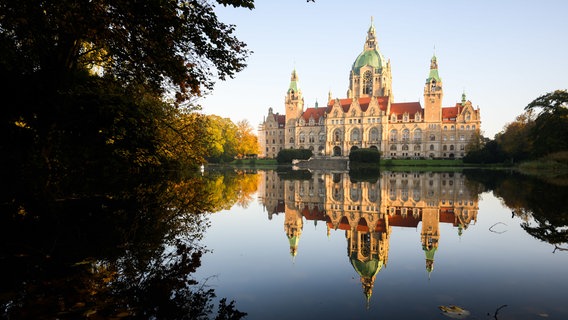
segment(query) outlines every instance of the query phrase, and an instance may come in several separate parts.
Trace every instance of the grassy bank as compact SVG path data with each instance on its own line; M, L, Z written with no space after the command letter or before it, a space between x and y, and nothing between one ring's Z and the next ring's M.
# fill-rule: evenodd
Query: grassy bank
M239 167L253 168L258 169L274 169L278 167L279 166L276 160L277 159L238 159L226 164L229 165Z
M524 162L519 165L518 169L521 173L537 177L559 185L568 185L568 151L564 151L562 152L553 153L536 160Z

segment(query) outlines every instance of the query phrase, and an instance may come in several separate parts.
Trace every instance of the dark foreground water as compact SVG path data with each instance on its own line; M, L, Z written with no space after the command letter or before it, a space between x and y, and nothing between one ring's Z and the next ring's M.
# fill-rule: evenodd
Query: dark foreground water
M60 186L55 191L35 183L18 183L1 198L0 317L7 319L239 319L278 319L568 319L568 187L565 179L535 179L504 171L424 172L292 172L227 170L210 170L195 176L157 177L115 177L103 185L82 180L80 185Z

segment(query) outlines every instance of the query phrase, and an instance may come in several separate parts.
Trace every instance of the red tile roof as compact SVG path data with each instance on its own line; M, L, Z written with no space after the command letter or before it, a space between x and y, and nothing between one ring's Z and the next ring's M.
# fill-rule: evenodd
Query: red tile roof
M278 113L274 114L273 115L274 119L278 124L280 129L281 128L285 126L286 119L285 115L281 115Z
M310 117L313 117L314 121L318 122L320 117L324 116L327 110L326 108L307 108L302 115L303 119L307 122L309 121Z
M382 220L377 221L375 228L372 232L384 232L388 229L387 228L385 220L381 219ZM338 224L338 229L347 231L352 229L346 217L344 216L340 221L339 226ZM364 219L360 219L358 224L357 227L357 231L368 232L370 231L368 225L364 222L365 220ZM327 223L327 225L330 229L334 229L334 227L332 223L329 219L326 219Z
M325 212L325 210L320 210L319 206L314 206L312 210L310 210L308 206L305 206L302 210L301 212L304 217L308 220L314 220L325 221L327 216Z
M349 109L352 102L352 99L339 99L339 102L344 112L348 112ZM330 112L335 103L335 99L333 99L328 102L327 111L328 112Z
M390 112L391 114L389 116L393 114L397 115L397 118L402 118L403 113L408 113L409 115L409 119L414 119L415 114L418 112L423 116L423 110L420 104L420 102L404 102L402 103L392 103L391 105Z
M457 106L453 107L448 107L442 108L442 119L445 120L455 119L457 116L459 111Z
M399 213L396 214L392 216L389 216L389 225L393 226L402 227L417 227L421 219L419 218L414 218L414 216L410 213L405 216L406 217L403 216Z
M439 221L443 223L451 223L453 224L456 220L455 215L453 211L453 208L442 207L441 209L440 207L440 216Z
M358 99L358 102L362 111L365 112L368 108L371 102L372 97L362 97ZM339 102L344 112L348 112L353 101L353 99L340 99ZM380 110L386 110L388 102L388 97L376 97L378 105ZM327 112L330 112L335 103L335 99L333 99L328 102L327 108Z

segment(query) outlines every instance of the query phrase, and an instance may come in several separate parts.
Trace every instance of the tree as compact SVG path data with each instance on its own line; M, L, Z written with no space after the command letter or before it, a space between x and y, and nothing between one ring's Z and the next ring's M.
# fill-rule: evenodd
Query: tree
M238 127L228 118L224 118L214 115L210 115L208 118L208 134L210 135L211 139L206 156L207 160L214 163L223 162L230 162L237 156L237 147L239 142L237 138Z
M84 165L125 163L130 166L159 165L165 163L163 146L169 143L177 144L185 139L164 143L163 138L178 138L170 130L177 130L178 108L192 110L190 99L203 94L212 87L215 78L224 79L232 76L246 66L245 60L249 53L245 45L234 36L235 27L219 21L214 11L215 4L253 9L253 0L184 1L180 0L101 0L89 1L67 0L1 0L0 5L0 79L6 85L3 89L4 106L0 111L1 152L7 156L2 159L6 167L37 168L51 172L66 172L73 167L80 172ZM189 152L190 146L184 145L184 149Z
M54 83L62 82L76 71L97 65L103 73L109 73L125 83L143 84L146 90L162 93L167 83L177 86L177 99L183 101L193 95L200 95L204 89L211 89L213 75L223 79L231 77L246 66L245 59L248 54L246 46L233 35L235 27L219 21L214 11L215 5L209 1L153 0L118 1L100 0L94 1L58 0L35 1L25 0L3 0L0 6L0 25L2 32L0 39L3 48L0 62L1 70L22 74L34 74L39 72ZM254 9L254 0L216 0L218 4Z
M542 156L554 152L568 150L568 141L566 138L568 135L568 92L565 90L557 90L538 97L526 106L525 110L531 111L541 109L534 123L534 126L531 131L530 135L533 141L534 147L532 151L534 157Z
M167 161L181 165L190 166L196 164L205 163L205 157L207 152L208 146L214 143L211 135L208 134L207 116L196 113L186 113L184 114L179 114L172 119L167 126L162 126L162 136L159 151L159 156Z
M496 136L497 143L498 143L508 159L512 162L528 159L533 148L533 142L530 134L534 124L534 120L532 116L532 112L530 110L520 115L512 122L506 125L503 131Z
M238 121L236 125L237 129L237 139L238 143L236 147L237 155L238 158L242 158L248 155L254 155L258 154L260 149L257 138L253 131L254 130L246 118L245 120Z

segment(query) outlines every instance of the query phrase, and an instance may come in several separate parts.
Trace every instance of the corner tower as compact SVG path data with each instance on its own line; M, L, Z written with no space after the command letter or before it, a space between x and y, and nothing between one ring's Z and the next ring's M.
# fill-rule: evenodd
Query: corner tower
M371 17L371 24L368 30L363 50L356 59L352 66L350 73L350 82L347 94L348 98L371 97L389 96L392 103L392 82L390 62L380 53L375 28Z
M443 90L442 81L440 77L439 78L437 59L435 55L431 59L429 76L426 80L424 91L424 121L430 123L434 122L436 123L440 123L442 119L442 108Z
M286 117L287 121L293 120L297 120L301 115L303 111L303 102L304 104L302 93L298 86L298 76L296 70L294 69L291 74L290 84L288 89L285 100L286 110Z
M304 100L301 91L298 86L298 77L295 67L291 74L290 84L285 98L285 106L286 110L285 114L286 118L285 143L284 142L285 148L293 148L295 145L294 136L295 138L295 129L296 121L299 119L303 112Z

